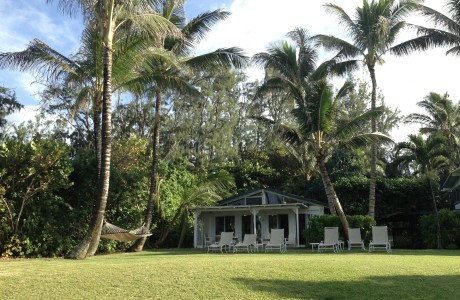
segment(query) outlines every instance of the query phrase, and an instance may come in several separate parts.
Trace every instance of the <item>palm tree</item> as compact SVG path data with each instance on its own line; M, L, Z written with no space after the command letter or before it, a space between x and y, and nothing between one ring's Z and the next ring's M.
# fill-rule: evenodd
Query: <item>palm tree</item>
M296 107L292 112L295 122L295 127L276 123L264 117L259 117L259 119L272 126L284 137L289 148L303 149L295 152L312 153L323 181L331 213L338 215L346 235L348 231L348 222L339 200L335 192L326 167L326 161L333 150L339 143L355 145L383 140L389 140L386 136L376 133L356 135L357 130L370 118L378 115L382 112L374 109L347 122L337 119L337 104L341 98L348 94L354 86L348 82L334 95L332 88L325 79L324 64L316 68L317 50L312 44L312 40L307 31L299 27L287 34L295 43L296 47L290 45L286 42L270 46L267 53L258 53L253 58L255 62L264 66L269 76L258 92L258 96L263 96L269 90L284 90L288 96L295 101Z
M100 233L105 212L109 187L111 144L111 120L112 88L113 43L116 33L131 29L130 33L134 36L141 34L148 37L153 37L173 35L178 35L176 28L168 21L156 13L152 6L156 1L141 0L137 1L110 1L106 0L94 1L77 0L73 1L65 0L59 0L58 5L63 11L72 15L78 11L82 12L87 22L95 26L98 30L100 39L103 45L102 58L103 79L101 137L101 166L98 181L98 200L94 209L87 233L83 240L66 257L81 259L88 255L88 248L92 251L98 246Z
M230 13L219 10L203 13L192 19L189 23L185 23L183 0L170 1L162 0L158 8L158 13L173 23L182 34L181 38L168 37L163 40L161 45L162 49L172 56L176 64L157 64L153 65L148 62L141 69L138 75L130 84L139 86L142 92L152 95L155 99L155 113L152 143L152 158L149 194L144 222L148 229L151 223L154 210L160 211L160 202L157 194L159 177L158 172L158 167L160 151L160 141L162 94L168 90L199 96L199 92L189 84L189 74L196 71L215 68L230 67L242 68L246 63L246 58L242 53L241 49L235 47L221 49L197 56L191 55L193 50L211 29L214 24L227 18ZM147 238L143 238L136 241L130 250L141 251Z
M430 135L426 141L421 135L409 135L408 140L410 141L398 143L395 148L396 152L396 156L395 160L399 165L414 162L416 163L416 172L427 179L429 183L435 217L437 232L437 245L438 249L442 249L441 240L441 232L436 199L433 188L433 181L439 180L439 174L442 170L446 170L450 165L450 161L448 157L448 152L445 146L446 145L446 141L445 137L438 135Z
M327 50L337 50L338 54L331 60L331 69L340 74L355 70L361 62L367 67L372 82L371 105L372 110L376 108L377 88L377 82L375 72L375 68L377 64L383 63L382 56L389 51L392 51L392 46L401 30L407 25L404 20L409 13L418 7L420 0L373 0L369 3L367 0L363 0L363 6L356 8L354 19L349 16L340 6L333 4L326 4L325 6L328 12L337 16L341 25L346 29L352 41L352 43L334 36L322 35L317 35L316 38ZM377 145L372 143L371 148L370 177L369 208L368 214L373 217L375 216L375 199L377 152ZM372 132L377 132L376 121L374 118L371 123Z
M183 239L183 234L189 223L187 219L189 215L189 208L196 206L207 206L215 204L218 200L226 197L230 189L234 187L233 179L227 173L217 173L202 178L198 178L192 181L191 185L186 188L182 189L181 202L172 219L168 224L165 230L161 234L161 235L154 245L157 247L162 246L173 227L178 221L182 221L183 230L182 231L181 238L178 243L179 248Z
M460 132L459 128L460 124L460 104L453 104L448 94L441 95L437 93L432 92L424 98L424 100L417 103L417 105L425 110L427 114L419 113L413 113L408 115L405 119L405 123L417 123L421 125L420 132L422 134L435 135L440 135L446 138L449 151L454 158L453 161L458 163L459 159L458 151L460 148Z
M418 37L407 41L392 49L395 54L402 55L406 55L414 51L426 50L437 47L449 47L445 54L460 55L460 3L456 0L445 0L445 6L450 15L450 16L444 14L426 6L421 5L419 8L419 12L430 20L434 24L435 28L431 28L412 24L410 26L416 29Z

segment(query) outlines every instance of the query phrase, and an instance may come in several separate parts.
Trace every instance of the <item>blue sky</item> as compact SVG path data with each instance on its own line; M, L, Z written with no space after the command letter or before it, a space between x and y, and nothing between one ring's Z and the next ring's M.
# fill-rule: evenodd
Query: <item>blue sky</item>
M280 6L280 0L189 0L186 4L187 17L191 18L202 12L222 8L233 13L228 19L216 26L197 50L198 52L209 51L223 47L240 46L249 55L264 51L269 43L283 39L286 33L298 26L306 28L313 34L321 33L337 35L344 37L334 17L326 14L322 5L330 2L342 6L348 14L352 15L354 8L362 4L362 0L284 0ZM460 62L460 58L446 57L443 49L436 49L402 58L385 56L385 64L376 68L377 82L385 97L386 104L393 108L397 108L404 114L420 111L415 103L422 100L431 91L442 93L448 92L455 101L460 100L460 86L455 72ZM65 55L76 53L83 22L78 18L70 19L57 10L57 0L47 5L45 0L3 0L0 9L0 52L23 51L32 39L36 38L40 39ZM35 83L32 75L12 71L0 70L0 85L14 89L20 102L26 106L25 110L14 116L15 120L22 120L32 116L40 101L34 96L41 88L40 83ZM398 141L404 139L408 134L417 132L415 126L402 125L392 136ZM443 11L442 0L426 0L425 5ZM261 70L252 68L247 71L252 79L261 78ZM408 22L428 26L425 20L413 16ZM413 33L407 32L401 36L401 40L413 37ZM366 72L360 71L354 76L368 78Z

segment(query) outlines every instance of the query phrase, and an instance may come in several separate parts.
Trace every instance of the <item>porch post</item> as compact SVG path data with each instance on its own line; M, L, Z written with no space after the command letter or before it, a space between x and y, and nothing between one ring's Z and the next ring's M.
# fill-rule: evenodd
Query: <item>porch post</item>
M256 221L257 223L257 217L256 219L257 213L260 211L258 210L251 210L251 212L253 216L253 233L257 235L257 226Z
M196 211L194 211L194 248L197 248L198 240L198 233L199 235L198 226L198 221L200 213Z
M298 247L299 245L299 235L300 237L299 230L299 211L298 207L295 207L295 209L293 208L292 210L295 214L296 231L296 240L295 247Z
M296 208L296 212L295 210L296 218L296 236L297 234L296 239L296 247L299 247L299 239L300 235L299 230L299 210L297 206Z

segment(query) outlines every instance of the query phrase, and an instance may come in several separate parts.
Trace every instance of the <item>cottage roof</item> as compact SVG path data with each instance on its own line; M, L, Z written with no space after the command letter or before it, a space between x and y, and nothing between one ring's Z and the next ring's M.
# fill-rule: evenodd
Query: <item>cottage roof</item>
M266 188L264 189L253 189L222 200L217 204L220 206L224 206L245 198L253 196L260 195L263 193L275 195L283 199L283 203L302 203L308 206L312 205L316 205L324 207L328 207L328 205L320 201L309 199L299 196L274 189Z

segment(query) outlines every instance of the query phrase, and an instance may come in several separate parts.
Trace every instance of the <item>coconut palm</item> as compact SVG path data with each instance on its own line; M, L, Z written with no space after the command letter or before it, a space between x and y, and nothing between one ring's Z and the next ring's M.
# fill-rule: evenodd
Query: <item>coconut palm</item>
M89 248L91 251L96 248L98 243L106 206L109 187L111 142L111 116L113 49L114 38L117 31L126 31L130 29L130 33L134 36L142 34L147 37L164 37L170 35L179 35L175 27L168 21L156 13L153 6L157 1L140 0L136 1L110 1L106 0L94 1L76 0L72 1L66 0L59 0L58 5L63 11L72 15L78 11L82 12L86 21L96 27L103 46L102 53L103 79L101 137L101 162L100 175L98 181L98 200L94 209L87 234L82 241L66 256L70 258L86 258Z
M445 6L449 14L450 15L444 15L444 14L426 6L421 5L419 8L419 12L430 20L435 27L431 28L412 24L410 26L416 29L418 37L407 41L392 49L395 54L404 55L411 53L413 51L422 51L437 47L448 47L446 54L456 55L456 56L460 55L460 3L456 0L445 0Z
M408 141L399 143L395 146L396 154L395 160L399 165L415 162L415 174L419 174L427 179L429 183L435 217L437 232L437 245L438 249L442 249L441 240L441 232L437 206L435 194L433 188L433 181L439 180L439 173L443 170L447 170L450 165L450 161L448 157L449 153L446 146L446 138L440 135L430 135L426 141L421 135L408 135Z
M325 4L326 10L337 17L340 23L346 30L352 41L350 42L334 36L322 35L317 35L316 38L327 50L337 50L338 54L331 60L331 68L339 74L355 70L361 62L366 66L370 76L372 84L371 101L371 109L376 109L377 87L377 81L375 71L376 65L383 63L383 55L392 50L392 46L401 30L407 25L404 20L410 12L416 9L421 1L417 0L372 0L371 2L363 0L363 5L356 8L354 18L350 17L340 6L333 4ZM373 217L375 216L375 199L376 177L377 151L377 145L373 144L371 148L370 177L369 208L368 214ZM372 133L377 131L375 118L371 123Z
M380 116L383 112L382 108L369 111L351 120L344 121L337 119L337 112L336 107L341 98L346 95L352 86L348 82L334 95L332 87L323 79L309 84L304 97L295 99L297 106L292 112L297 124L293 127L281 124L277 124L266 119L262 118L265 122L270 124L285 138L286 142L290 148L304 149L303 152L313 153L316 163L318 169L322 179L331 213L338 215L345 233L348 232L348 222L338 197L334 189L333 185L326 167L326 162L336 147L351 147L366 146L374 142L387 142L391 141L389 137L379 133L355 134L374 117Z
M230 13L219 10L203 13L185 23L184 0L163 0L158 7L158 13L175 25L182 34L181 38L173 37L167 37L162 42L161 48L174 57L175 65L167 64L150 64L148 60L140 69L138 75L130 82L130 86L136 86L140 88L139 92L149 94L155 98L155 113L152 143L152 156L151 173L149 194L144 222L148 228L151 223L154 210L159 211L161 203L157 194L159 177L158 168L160 149L160 140L162 96L167 90L198 96L198 91L189 83L190 75L197 71L215 68L230 67L242 68L246 63L246 58L242 53L241 49L235 47L219 49L215 51L197 56L192 55L192 52L197 45L206 35L216 23L226 19ZM141 251L147 239L143 238L136 241L131 249L135 251Z
M460 132L459 128L460 124L460 104L453 104L452 100L450 100L448 94L441 95L437 93L432 92L424 98L425 99L417 103L418 106L424 109L427 113L413 113L408 115L405 119L405 123L417 123L421 125L420 134L437 135L445 136L451 154L454 157L453 162L459 162L458 151L460 147Z
M310 36L305 29L297 28L287 34L295 42L295 46L291 46L288 42L282 42L269 47L268 52L256 54L253 59L257 63L264 66L268 75L266 82L262 85L257 93L259 97L265 95L269 90L285 91L289 98L295 101L296 107L292 112L295 122L295 127L276 123L264 117L258 118L273 126L285 139L290 149L302 149L296 153L309 153L313 155L324 185L331 213L339 216L345 233L347 232L348 224L346 217L329 176L326 166L326 161L335 146L339 143L353 145L366 144L380 140L390 140L386 136L376 133L356 135L357 130L361 128L363 124L371 118L381 114L381 110L374 109L347 122L337 119L337 104L341 98L348 94L354 86L348 82L334 95L332 88L325 79L324 64L316 68L317 51Z

